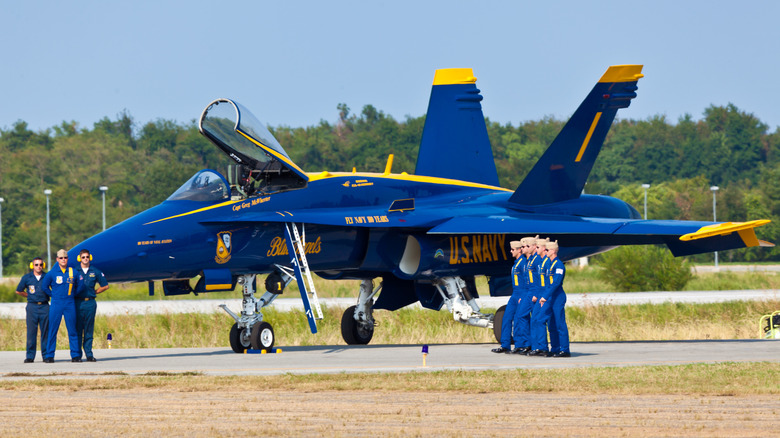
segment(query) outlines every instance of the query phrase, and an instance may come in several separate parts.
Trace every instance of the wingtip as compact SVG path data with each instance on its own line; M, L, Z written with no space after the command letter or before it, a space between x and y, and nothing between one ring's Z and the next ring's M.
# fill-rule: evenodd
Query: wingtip
M598 82L629 82L636 81L644 76L641 72L644 65L617 65L613 66L610 66Z
M442 85L461 84L476 83L477 79L473 73L473 69L469 68L451 68L449 69L437 69L434 78L433 85Z

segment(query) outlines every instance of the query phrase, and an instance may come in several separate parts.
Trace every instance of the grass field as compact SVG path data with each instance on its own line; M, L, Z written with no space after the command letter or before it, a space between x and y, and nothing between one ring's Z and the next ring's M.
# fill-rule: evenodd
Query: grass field
M602 305L566 309L571 342L647 340L691 340L759 338L759 317L780 309L780 301L763 301L702 304L649 304L614 306ZM95 348L106 348L106 334L112 333L114 348L221 347L229 347L228 332L234 321L226 314L219 312L211 314L173 314L98 316L95 326ZM450 313L445 310L437 312L428 310L403 309L393 312L378 310L373 314L378 323L372 343L389 344L452 343L495 343L492 331L463 325L453 321ZM264 319L273 325L279 346L304 345L345 345L339 330L343 309L324 307L325 319L319 322L319 333L311 335L305 316L301 311L279 312L272 309L264 310ZM4 350L24 350L26 337L25 320L0 319L0 344ZM66 339L65 325L61 324L59 339Z

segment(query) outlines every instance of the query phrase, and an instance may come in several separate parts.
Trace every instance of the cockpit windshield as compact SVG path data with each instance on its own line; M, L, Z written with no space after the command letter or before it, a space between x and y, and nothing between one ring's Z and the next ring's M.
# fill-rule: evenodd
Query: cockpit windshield
M202 201L218 201L223 200L229 197L229 190L228 185L224 178L216 172L211 170L203 170L197 173L186 182L167 199L168 201L179 200Z

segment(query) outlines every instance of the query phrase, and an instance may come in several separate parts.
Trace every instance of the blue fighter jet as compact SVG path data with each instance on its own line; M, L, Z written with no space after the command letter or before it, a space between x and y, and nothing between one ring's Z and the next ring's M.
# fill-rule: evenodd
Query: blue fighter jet
M124 221L80 243L69 254L73 260L80 248L89 248L110 282L147 281L153 294L155 281L161 281L164 295L228 291L241 284L244 297L239 315L223 307L236 321L229 334L233 351L272 348L275 334L262 313L294 278L298 282L312 333L322 315L311 278L312 272L326 279L359 279L361 283L356 305L346 310L341 321L342 336L348 344L368 344L374 333L373 309L395 310L419 301L423 307L438 310L445 306L458 322L485 328L500 327L493 315L480 312L474 276L487 276L490 296L511 295L509 242L527 236L551 237L560 243L559 257L564 261L599 253L621 245L665 244L676 256L771 244L758 240L753 229L769 221L725 223L641 219L635 208L613 197L582 194L585 183L618 110L629 106L642 76L642 65L618 65L607 70L518 188L513 191L500 187L481 107L482 98L471 69L445 69L436 71L414 176L391 173L392 154L383 173L341 172L306 173L294 163L270 132L243 106L230 98L211 101L199 119L199 131L235 161L226 177L212 169L199 171L161 204ZM264 295L256 297L257 275L266 274Z

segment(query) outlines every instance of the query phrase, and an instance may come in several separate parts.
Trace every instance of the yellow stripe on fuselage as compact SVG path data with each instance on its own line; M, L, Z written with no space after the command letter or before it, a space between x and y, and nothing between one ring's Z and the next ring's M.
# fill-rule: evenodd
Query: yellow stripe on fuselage
M394 174L358 173L344 172L332 173L325 171L316 174L314 173L307 174L310 182L322 180L329 178L346 177L353 178L365 177L379 179L387 179L399 181L406 181L423 183L467 187L501 191L512 192L512 190L499 187L457 180L442 178L401 174ZM171 216L148 222L143 225L147 225L193 214L229 205L246 202L246 199L242 199L223 202L218 204ZM277 213L284 216L282 213Z
M148 222L143 225L151 224L167 220L180 217L205 211L221 207L227 205L235 204L236 203L245 202L245 200L236 200L234 201L228 201L218 204L211 206L198 209L180 214L160 219L154 221Z
M337 172L333 173L327 172L322 172L317 174L308 174L310 182L316 181L328 178L341 177L368 177L378 179L388 179L400 181L404 181L433 184L467 187L512 192L512 190L494 186L451 179L425 176L411 175L405 173L399 174L360 173L342 172Z

